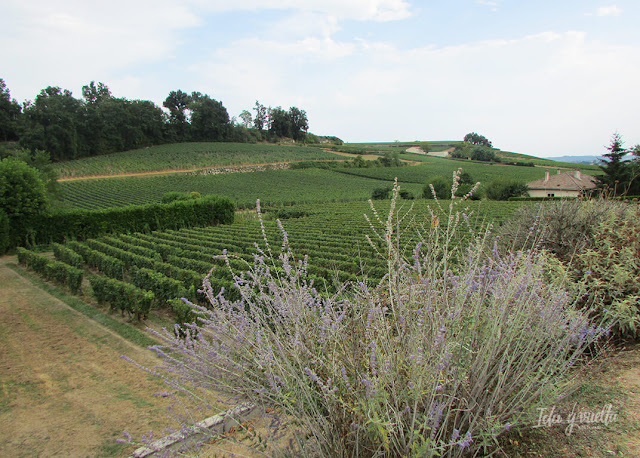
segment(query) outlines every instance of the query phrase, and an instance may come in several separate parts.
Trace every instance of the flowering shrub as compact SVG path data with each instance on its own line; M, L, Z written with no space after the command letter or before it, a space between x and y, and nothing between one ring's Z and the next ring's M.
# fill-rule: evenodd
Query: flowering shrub
M573 275L582 283L585 293L580 297L578 305L584 308L592 317L606 317L616 322L614 330L617 337L634 339L640 337L640 208L637 204L623 203L618 211L609 213L593 230L591 246L578 254L570 267Z
M590 325L585 316L573 309L569 294L545 279L546 258L535 250L501 254L487 232L474 235L468 248L451 243L465 215L455 209L459 199L451 200L446 222L427 214L427 223L408 222L396 208L398 189L396 185L389 215L383 220L372 206L372 237L384 241L380 254L387 261L388 273L376 288L364 282L345 284L333 295L306 279L307 259L296 259L283 228L283 243L277 254L268 243L256 253L252 270L234 274L234 284L242 299L231 302L222 293L215 295L206 278L203 286L211 306L207 309L193 305L200 317L197 324L186 325L187 335L183 340L170 329L156 334L164 341L154 349L163 360L169 383L197 396L201 389L259 405L289 425L294 440L288 442L296 454L330 456L462 455L494 447L496 436L536 415L535 407L553 400L566 387L567 373L580 360L584 350L606 330ZM423 241L405 254L399 228L405 225L420 233ZM454 174L452 196L458 187L458 174Z
M535 246L547 250L563 263L563 271L575 284L574 292L578 295L577 305L593 319L606 319L612 322L615 335L622 338L637 338L640 332L640 208L634 203L603 198L566 200L522 208L512 220L500 229L503 248L520 249L527 246Z

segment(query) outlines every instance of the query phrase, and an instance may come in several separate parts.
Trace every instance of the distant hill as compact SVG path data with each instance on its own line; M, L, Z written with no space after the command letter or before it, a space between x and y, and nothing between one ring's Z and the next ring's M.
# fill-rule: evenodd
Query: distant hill
M599 160L603 158L601 156L587 155L581 156L570 156L550 157L546 159L556 161L587 164L599 164Z

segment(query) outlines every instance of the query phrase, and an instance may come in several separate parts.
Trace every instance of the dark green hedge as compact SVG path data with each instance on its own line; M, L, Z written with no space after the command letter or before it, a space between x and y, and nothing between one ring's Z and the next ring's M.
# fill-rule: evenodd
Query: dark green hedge
M177 201L166 204L154 204L120 207L89 211L85 210L74 210L55 213L48 215L35 217L28 223L29 233L25 235L25 242L37 245L63 241L67 239L85 239L94 238L109 233L149 232L154 230L177 229L185 227L232 223L234 219L235 205L230 199L218 196L207 196L202 198L183 201Z
M10 228L9 219L6 213L0 208L0 255L4 254L9 249L10 245Z

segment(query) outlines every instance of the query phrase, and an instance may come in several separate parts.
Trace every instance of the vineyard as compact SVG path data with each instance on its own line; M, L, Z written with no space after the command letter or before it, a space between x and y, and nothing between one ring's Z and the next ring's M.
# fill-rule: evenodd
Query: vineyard
M360 200L370 199L372 189L390 184L383 181L366 177L349 176L329 170L311 169L302 170L271 170L258 172L221 174L216 175L188 174L157 176L115 178L71 181L60 183L62 193L61 200L62 205L71 208L94 209L133 204L160 202L163 195L168 192L198 192L203 195L208 194L217 194L231 198L239 208L253 208L258 197L266 203L288 203ZM406 188L413 193L421 192L421 185L409 184Z
M229 266L236 271L245 271L252 264L257 244L266 250L271 249L277 254L282 244L282 234L275 219L281 219L295 256L309 258L308 276L315 280L317 287L332 291L337 282L352 281L379 281L385 274L385 261L376 251L382 247L374 236L364 214L376 221L367 201L366 202L324 203L267 209L264 214L264 222L269 248L265 246L258 219L251 218L229 225L106 236L84 242L71 241L63 245L53 245L56 262L21 249L20 261L55 282L78 289L83 271L89 280L91 295L100 303L143 320L157 307L172 309L178 321L193 320L192 311L176 298L185 297L205 305L204 297L198 292L205 274L215 265L216 269L210 280L215 293L222 291L230 299L237 299L231 273L220 255L226 250L231 258ZM465 222L472 228L478 228L490 221L497 223L509 217L522 203L481 201L464 203ZM405 234L432 230L444 215L434 218L424 200L412 204L400 202L400 214L408 214L403 224L414 227ZM389 201L376 205L381 216L389 210ZM401 242L410 251L414 242L409 234ZM367 234L371 236L372 244L365 239Z
M344 158L317 148L308 147L266 144L231 143L183 143L154 146L143 149L74 160L55 164L55 169L61 178L78 177L97 175L110 175L169 170L183 170L242 164L255 164L309 160L335 160Z

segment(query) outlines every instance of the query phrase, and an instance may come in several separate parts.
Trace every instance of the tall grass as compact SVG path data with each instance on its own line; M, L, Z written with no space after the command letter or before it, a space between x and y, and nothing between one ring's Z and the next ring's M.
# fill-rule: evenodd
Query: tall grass
M195 307L201 317L198 323L189 325L186 339L169 330L157 334L164 343L154 349L163 360L169 383L197 396L200 390L222 393L233 399L262 406L277 421L286 424L292 438L282 452L310 456L456 456L489 452L496 447L496 437L506 430L523 425L537 415L536 406L546 406L569 389L570 374L587 349L607 330L591 325L585 316L574 309L571 297L549 277L545 254L532 250L500 254L489 231L474 233L469 247L454 245L456 231L464 230L466 216L457 199L450 201L446 218L438 218L435 210L421 225L397 208L399 189L396 185L389 215L381 217L373 206L370 219L374 237L383 240L388 273L375 289L363 282L344 284L335 295L322 291L306 278L307 259L297 259L290 249L287 232L282 228L282 245L258 247L251 270L234 274L234 284L242 298L232 303L221 294L214 295L207 278L204 284L211 308ZM400 235L403 230L418 231L423 241L416 246L404 249ZM454 174L454 189L458 182L458 173Z

